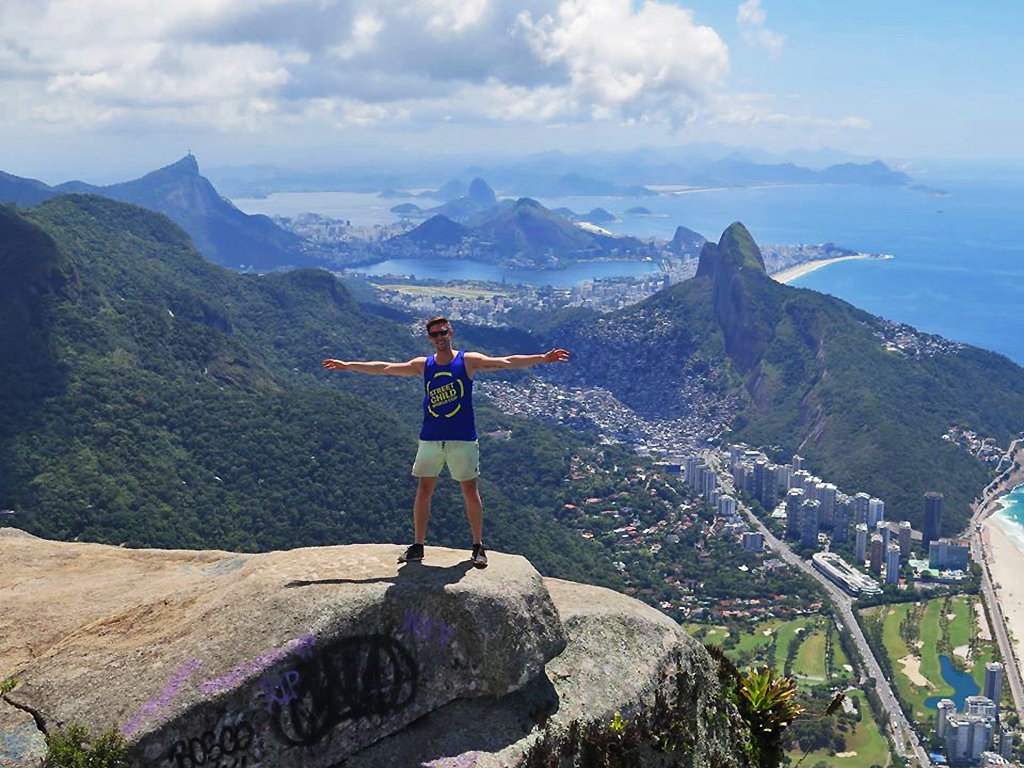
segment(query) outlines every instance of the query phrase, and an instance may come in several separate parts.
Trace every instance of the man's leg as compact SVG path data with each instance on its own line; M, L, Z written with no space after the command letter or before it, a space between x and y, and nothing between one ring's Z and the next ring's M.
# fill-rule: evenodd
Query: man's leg
M459 482L463 494L467 516L471 529L474 544L482 544L483 515L482 502L479 491L477 477L473 479Z
M420 544L424 543L431 512L431 499L437 481L437 477L419 477L414 504L414 517L415 543Z

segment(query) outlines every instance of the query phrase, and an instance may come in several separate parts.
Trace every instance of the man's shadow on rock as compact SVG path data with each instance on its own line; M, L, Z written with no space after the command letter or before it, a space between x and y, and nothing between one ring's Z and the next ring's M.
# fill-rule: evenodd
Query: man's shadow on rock
M418 590L427 589L442 589L447 585L459 582L474 566L472 562L468 560L451 566L434 566L416 562L403 564L394 576L353 579L338 578L310 580L296 580L285 583L284 588L299 588L320 585L334 585L388 583L394 585L389 591L398 591L406 587Z

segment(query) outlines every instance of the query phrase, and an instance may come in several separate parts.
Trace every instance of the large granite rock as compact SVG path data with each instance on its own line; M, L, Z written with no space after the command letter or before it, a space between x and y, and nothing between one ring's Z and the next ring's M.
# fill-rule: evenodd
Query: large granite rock
M105 546L49 542L9 529L0 529L0 581L5 599L0 616L0 680L15 676L19 682L0 704L0 766L35 767L45 747L40 731L76 721L96 732L114 725L130 738L134 766L241 768L383 768L405 766L519 766L536 741L568 732L570 726L650 709L656 692L668 686L688 704L681 711L687 748L672 756L672 765L742 767L746 759L724 727L736 720L708 653L673 621L648 606L610 590L541 577L524 558L493 553L488 570L473 569L464 552L429 547L426 564L397 566L398 545L355 545L247 555L218 552L132 550Z
M0 612L0 678L16 676L20 684L6 697L12 705L37 714L46 727L75 721L97 730L116 725L134 741L138 765L235 765L308 768L331 765L456 698L503 696L533 680L566 645L560 618L538 573L524 558L493 553L488 570L473 569L464 552L431 548L427 564L396 566L397 546L365 545L296 550L244 556L221 552L148 551L46 541L8 530L0 531L0 581L5 587L4 610Z

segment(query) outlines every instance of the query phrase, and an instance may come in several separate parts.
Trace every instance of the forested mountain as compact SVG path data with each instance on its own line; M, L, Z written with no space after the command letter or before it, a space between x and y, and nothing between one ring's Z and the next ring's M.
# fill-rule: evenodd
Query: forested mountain
M642 415L658 418L685 416L702 407L702 391L712 403L731 396L740 403L731 438L760 446L776 446L779 460L799 451L814 471L851 493L864 490L887 501L887 519L908 519L921 526L923 493L936 489L946 496L945 534L953 534L966 524L969 503L988 480L985 467L961 448L941 439L950 425L958 424L995 437L1004 445L1024 428L1024 369L999 355L915 332L895 339L894 325L830 296L780 284L766 276L760 251L747 230L739 223L729 226L718 244L708 243L702 251L697 276L615 314L554 328L549 336L576 351L577 365L556 372L564 381L579 385L606 387Z
M188 233L198 250L211 261L230 267L268 270L291 266L315 265L315 259L303 251L301 238L279 227L266 216L245 214L220 195L208 180L200 174L196 158L191 153L177 162L131 181L101 187L78 181L67 182L52 188L38 181L0 174L0 202L11 202L28 207L59 194L88 193L135 204L167 215Z
M443 215L436 215L409 232L395 237L388 243L393 247L401 247L410 242L420 249L444 251L460 246L476 259L495 261L514 259L544 267L552 257L568 260L637 252L641 243L633 237L615 237L587 230L530 198L521 198L513 203L503 202L462 226Z
M326 272L307 270L263 276L235 274L205 261L181 230L164 216L97 196L59 196L27 211L0 206L0 505L17 511L13 523L37 535L144 546L225 548L245 551L360 541L407 541L414 482L409 474L418 428L419 380L323 373L318 366L325 355L353 359L406 359L424 351L409 329L363 311L341 284ZM504 430L499 437L484 437L487 468L483 481L491 546L525 554L550 573L614 584L617 577L596 546L551 521L552 490L566 477L572 450L585 444L578 437L479 408L481 431ZM455 483L439 485L431 542L468 546L468 533Z

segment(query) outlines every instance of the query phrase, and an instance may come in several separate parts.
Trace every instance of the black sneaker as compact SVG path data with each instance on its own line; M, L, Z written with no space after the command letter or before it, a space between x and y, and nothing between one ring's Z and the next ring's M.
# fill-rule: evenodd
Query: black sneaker
M424 558L424 545L422 544L414 543L408 547L406 551L398 558L398 563L415 562L421 562Z
M475 567L480 568L486 568L488 564L487 557L484 547L482 544L474 544L471 559Z

